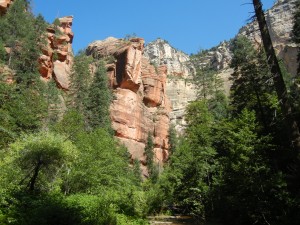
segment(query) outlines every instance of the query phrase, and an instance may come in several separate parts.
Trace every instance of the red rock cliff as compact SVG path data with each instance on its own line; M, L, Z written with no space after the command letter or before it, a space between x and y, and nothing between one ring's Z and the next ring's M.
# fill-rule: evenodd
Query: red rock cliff
M149 133L153 136L155 147L155 160L161 165L168 157L168 145L169 113L171 110L170 102L166 94L166 86L167 70L166 66L153 67L147 59L143 57L144 41L142 38L134 38L127 41L113 38L107 38L106 40L94 42L88 46L87 53L95 58L106 58L110 63L107 64L107 73L109 77L111 86L114 92L114 99L110 109L112 121L112 126L115 131L116 136L129 150L133 159L139 159L141 163L145 165L144 147Z
M48 80L52 78L54 79L59 87L67 91L69 87L69 78L73 60L72 43L74 35L72 31L73 16L67 16L59 19L60 25L56 26L52 25L48 27L45 39L47 40L45 45L42 48L43 55L40 56L39 61L39 71L41 75L43 80Z

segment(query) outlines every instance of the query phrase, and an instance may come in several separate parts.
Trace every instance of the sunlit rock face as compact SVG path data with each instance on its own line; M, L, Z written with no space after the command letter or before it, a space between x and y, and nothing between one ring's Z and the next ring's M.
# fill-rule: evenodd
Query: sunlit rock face
M195 72L195 68L190 61L190 57L186 54L181 51L177 50L170 45L166 40L158 39L154 41L147 44L144 51L144 55L150 62L155 67L164 65L167 69L167 75L166 92L171 102L172 106L172 110L170 114L171 121L175 126L177 131L181 133L184 129L185 125L184 117L185 109L189 102L196 100L196 88L192 81L192 76Z
M295 76L297 72L297 65L298 67L297 58L298 47L293 41L293 35L292 31L294 23L293 17L296 9L295 6L296 0L277 0L273 7L269 10L266 11L265 15L269 30L273 45L279 59L282 59L290 73ZM240 29L239 35L244 35L248 37L256 46L261 45L261 38L258 26L258 23L255 21Z
M74 35L72 29L73 18L74 17L70 16L59 18L60 25L56 28L52 25L48 27L45 36L46 43L42 47L42 54L39 59L39 71L43 80L47 81L53 78L56 82L59 88L65 90L69 90L69 79L73 62L73 58L72 43Z
M107 74L109 78L111 88L113 89L114 99L110 107L110 111L112 122L112 126L115 132L115 136L129 149L132 159L139 159L142 165L144 175L148 176L145 167L145 159L144 150L147 138L149 133L153 138L155 149L155 160L161 165L168 157L169 142L168 138L169 120L169 114L171 110L171 106L168 98L166 94L167 66L156 66L151 65L148 59L143 56L144 46L144 40L141 38L133 38L129 40L118 39L110 37L101 41L96 41L90 44L87 49L87 55L91 55L97 59L106 59L107 65Z
M13 0L0 0L0 15L1 15L5 14L9 6L12 4Z

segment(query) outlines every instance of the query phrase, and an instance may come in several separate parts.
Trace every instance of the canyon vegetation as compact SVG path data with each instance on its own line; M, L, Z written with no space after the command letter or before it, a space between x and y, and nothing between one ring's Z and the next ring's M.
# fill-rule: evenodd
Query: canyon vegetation
M240 30L236 37L208 50L201 50L196 54L188 55L174 48L166 41L160 38L145 45L143 38L132 36L95 41L74 56L72 49L73 34L72 30L73 16L68 16L56 19L51 24L45 21L42 15L35 16L31 10L31 0L2 0L0 7L0 225L149 225L148 215L190 215L196 224L205 224L211 221L227 225L298 225L300 221L300 92L299 85L300 4L300 0L278 0L270 10L263 12L260 0L251 1L255 14L252 21Z

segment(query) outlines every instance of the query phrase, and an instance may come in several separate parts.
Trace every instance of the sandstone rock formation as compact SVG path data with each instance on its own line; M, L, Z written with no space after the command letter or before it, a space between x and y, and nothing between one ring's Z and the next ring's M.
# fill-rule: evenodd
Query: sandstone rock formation
M155 147L155 159L161 165L168 157L168 144L169 114L171 107L166 92L167 66L161 66L154 67L147 59L143 57L144 41L142 38L133 38L129 40L118 39L110 37L102 41L96 41L90 44L87 49L87 54L99 59L104 59L107 64L107 75L109 76L110 84L114 93L114 99L110 109L112 124L116 137L129 149L132 159L139 159L143 165L144 173L146 175L144 149L148 134L152 135Z
M196 99L196 88L191 81L192 80L192 76L195 72L195 69L193 65L190 61L190 57L186 54L173 48L167 41L160 39L155 40L155 41L148 43L144 50L144 54L146 58L150 61L152 65L157 66L163 65L167 67L168 75L166 86L166 91L167 95L171 101L172 105L172 111L170 114L171 121L176 127L176 131L181 132L184 128L185 123L184 119L185 109L188 103Z
M5 14L8 8L13 1L14 0L0 0L0 15L1 15Z
M43 55L40 56L39 61L39 71L42 77L42 79L46 81L52 78L54 79L59 87L64 90L68 90L69 86L69 78L73 60L72 46L73 36L72 27L73 17L68 15L67 17L59 18L59 25L50 25L47 29L47 33L45 34L46 44L42 48Z

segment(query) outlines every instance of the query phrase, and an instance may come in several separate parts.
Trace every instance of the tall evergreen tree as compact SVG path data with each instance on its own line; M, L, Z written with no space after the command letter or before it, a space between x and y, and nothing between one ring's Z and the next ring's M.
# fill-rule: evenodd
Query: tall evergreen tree
M109 110L110 104L112 100L112 93L110 87L109 89L109 84L105 64L101 60L97 66L97 70L95 74L91 85L89 86L88 95L87 109L88 113L88 122L90 127L93 128L98 127L102 127L108 130L111 130L111 123Z
M214 188L216 205L216 209L224 220L225 224L282 224L278 222L284 218L290 202L283 174L272 167L272 161L269 157L270 152L274 151L274 147L269 136L262 136L257 133L260 129L256 121L254 111L243 110L239 116L230 121L225 121L220 124L215 135L215 143L218 153L218 157L220 176Z
M70 107L75 109L79 112L86 118L87 116L87 112L89 89L90 84L91 86L92 79L92 75L90 71L90 66L92 62L92 61L91 57L86 56L84 52L82 51L77 54L74 59L74 65L73 65L71 78L70 93L69 92L70 98L69 103Z
M282 74L272 43L270 35L262 7L262 4L260 0L253 0L253 4L255 12L262 38L264 48L267 56L267 60L273 79L275 88L280 105L282 112L284 116L285 124L285 128L288 134L290 143L290 147L293 148L300 156L300 138L299 127L293 113L293 108L288 96L286 86Z
M158 169L154 160L154 145L152 136L150 132L148 134L146 145L144 150L146 158L146 162L148 173L149 174L148 178L154 183L157 181L158 175Z
M250 41L244 36L240 36L234 40L232 50L233 48L233 56L231 66L234 70L234 71L230 78L233 82L231 89L231 106L233 112L239 114L244 109L255 110L259 120L260 124L264 127L265 131L269 131L270 124L274 118L271 110L276 110L271 104L274 97L273 84L266 60L262 51L255 50Z

